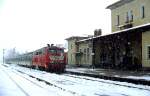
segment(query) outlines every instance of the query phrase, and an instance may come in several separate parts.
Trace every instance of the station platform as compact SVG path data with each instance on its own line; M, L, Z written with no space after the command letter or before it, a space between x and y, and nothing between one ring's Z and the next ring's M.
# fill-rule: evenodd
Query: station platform
M150 87L150 71L131 71L117 70L109 69L93 68L95 69L91 68L86 68L72 67L68 67L67 69L66 67L66 72L73 74L81 75L83 76L87 76L99 78L104 79L117 81L126 82L137 84L149 85Z

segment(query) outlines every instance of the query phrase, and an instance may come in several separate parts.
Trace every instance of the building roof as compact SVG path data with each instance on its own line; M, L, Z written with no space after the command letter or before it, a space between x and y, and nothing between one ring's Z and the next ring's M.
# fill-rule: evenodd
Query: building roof
M117 34L124 32L131 32L135 30L144 30L141 32L145 32L143 31L148 29L149 31L150 29L150 23L146 23L148 24L145 24L137 26L130 28L119 31L114 32L109 34L103 35L98 36L89 38L87 39L83 39L76 42L81 42L88 41L89 40L98 38L107 36Z
M107 9L111 9L111 10L121 6L127 3L129 3L135 0L120 0L106 7Z

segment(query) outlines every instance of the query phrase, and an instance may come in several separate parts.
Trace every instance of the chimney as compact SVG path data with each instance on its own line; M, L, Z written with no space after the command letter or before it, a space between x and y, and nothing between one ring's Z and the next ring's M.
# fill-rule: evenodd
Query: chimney
M102 33L101 29L96 29L94 32L94 36L98 36L102 34Z

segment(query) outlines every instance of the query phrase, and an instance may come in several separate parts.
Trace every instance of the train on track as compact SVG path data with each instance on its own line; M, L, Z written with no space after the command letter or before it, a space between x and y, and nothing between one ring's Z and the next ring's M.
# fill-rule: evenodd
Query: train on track
M66 53L64 52L64 48L59 47L52 45L54 44L49 45L49 43L47 46L42 48L35 51L20 55L14 57L8 58L5 59L5 62L9 64L16 64L27 67L39 69L48 71L53 72L64 72L66 67Z

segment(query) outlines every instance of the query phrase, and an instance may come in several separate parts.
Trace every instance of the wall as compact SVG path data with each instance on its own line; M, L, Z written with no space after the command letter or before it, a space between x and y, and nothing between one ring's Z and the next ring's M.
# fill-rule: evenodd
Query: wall
M70 39L72 40L68 40L68 65L75 65L76 63L75 59L76 45L75 46L76 39Z
M124 25L125 23L126 17L126 13L131 10L133 11L133 26L135 26L148 23L150 22L150 14L149 9L150 11L150 5L149 7L150 3L150 0L133 0L132 2L128 3L125 4L117 8L111 10L112 14L111 12L112 27L112 32L118 31L119 29L119 27L118 29L116 25L117 21L117 15L119 15L120 19L120 25ZM145 18L141 18L141 13L140 15L141 6L144 5L145 7Z
M92 65L92 58L91 54L92 52L92 48L89 46L90 42L91 41L85 41L83 42L79 42L78 45L78 49L79 53L80 51L84 54L80 54L82 55L78 57L77 61L79 64L80 65L84 66L88 66ZM90 47L91 48L89 48L89 47ZM88 51L89 50L89 53Z
M143 63L142 67L145 67L143 68L148 67L150 68L150 59L148 59L148 52L147 47L150 46L150 31L145 31L147 32L143 32L142 35L142 65Z

